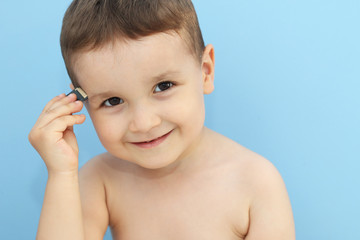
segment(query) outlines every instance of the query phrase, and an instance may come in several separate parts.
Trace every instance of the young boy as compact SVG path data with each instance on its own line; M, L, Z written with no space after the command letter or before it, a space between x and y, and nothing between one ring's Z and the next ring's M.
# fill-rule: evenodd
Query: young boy
M211 44L205 47L194 8L190 0L75 0L65 14L61 37L61 47L66 66L74 87L80 87L89 95L85 105L99 137L107 152L88 161L78 173L78 148L72 126L85 122L84 115L72 115L82 109L84 103L76 100L75 94L57 96L47 104L29 135L30 141L42 157L48 169L48 181L36 239L97 240L102 239L109 225L114 239L137 240L147 239L158 240L242 239L251 240L285 240L295 239L294 226L291 208L283 181L273 165L263 158L227 138L204 127L204 94L212 93L214 86L214 49Z

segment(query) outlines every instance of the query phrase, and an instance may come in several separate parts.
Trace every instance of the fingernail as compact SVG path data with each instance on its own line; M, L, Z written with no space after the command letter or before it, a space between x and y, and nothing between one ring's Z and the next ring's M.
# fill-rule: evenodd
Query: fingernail
M73 98L71 97L76 94L73 93L71 93L66 96L69 98Z

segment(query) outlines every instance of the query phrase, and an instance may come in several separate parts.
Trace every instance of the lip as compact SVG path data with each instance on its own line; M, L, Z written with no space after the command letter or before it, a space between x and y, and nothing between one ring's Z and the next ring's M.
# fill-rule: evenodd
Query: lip
M160 137L152 140L148 142L132 142L132 144L136 146L141 148L148 149L153 148L159 145L164 141L165 141L167 137L171 134L173 130L171 130L171 131Z

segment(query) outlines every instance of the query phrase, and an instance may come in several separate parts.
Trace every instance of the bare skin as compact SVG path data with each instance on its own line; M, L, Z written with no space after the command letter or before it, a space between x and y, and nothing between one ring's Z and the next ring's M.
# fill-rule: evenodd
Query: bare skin
M205 112L203 95L213 92L214 66L214 50L212 45L206 46L200 65L178 35L161 33L146 37L139 41L117 42L94 51L79 54L74 64L77 77L81 86L89 96L89 101L85 104L100 140L108 152L98 156L87 162L78 173L78 147L72 126L85 122L85 115L75 115L83 108L83 103L76 101L75 95L60 95L47 104L29 135L30 142L43 158L48 170L48 180L36 239L101 240L110 225L115 240L170 239L201 239L292 240L296 238L290 202L282 178L270 162L227 138L204 127Z
M290 205L283 182L275 169L267 160L224 137L210 130L204 129L206 137L203 144L216 151L205 151L194 168L189 171L185 170L159 174L118 159L108 154L101 155L88 162L80 172L82 195L84 209L89 211L88 216L95 214L100 216L91 218L84 215L85 230L90 234L85 239L93 239L94 226L102 226L97 229L101 232L105 232L108 223L111 227L114 239L225 239L294 239L294 229ZM96 194L90 179L95 173L102 181L96 198L89 201L88 196ZM107 216L92 206L106 206ZM264 218L265 222L257 221Z
M84 115L70 115L79 111L84 106L80 101L76 101L76 97L74 93L67 97L63 94L51 100L45 107L38 120L29 134L29 141L39 153L47 167L48 171L48 179L38 230L37 239L84 239L84 235L78 178L78 145L73 130L73 125L82 123L86 120Z

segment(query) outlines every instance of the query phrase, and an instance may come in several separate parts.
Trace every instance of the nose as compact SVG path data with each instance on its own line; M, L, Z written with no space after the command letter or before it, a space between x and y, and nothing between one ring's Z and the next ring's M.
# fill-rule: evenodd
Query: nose
M161 119L156 112L153 106L146 105L133 106L131 119L129 125L129 130L133 132L140 132L144 133L148 132L153 128L160 125L161 121Z

